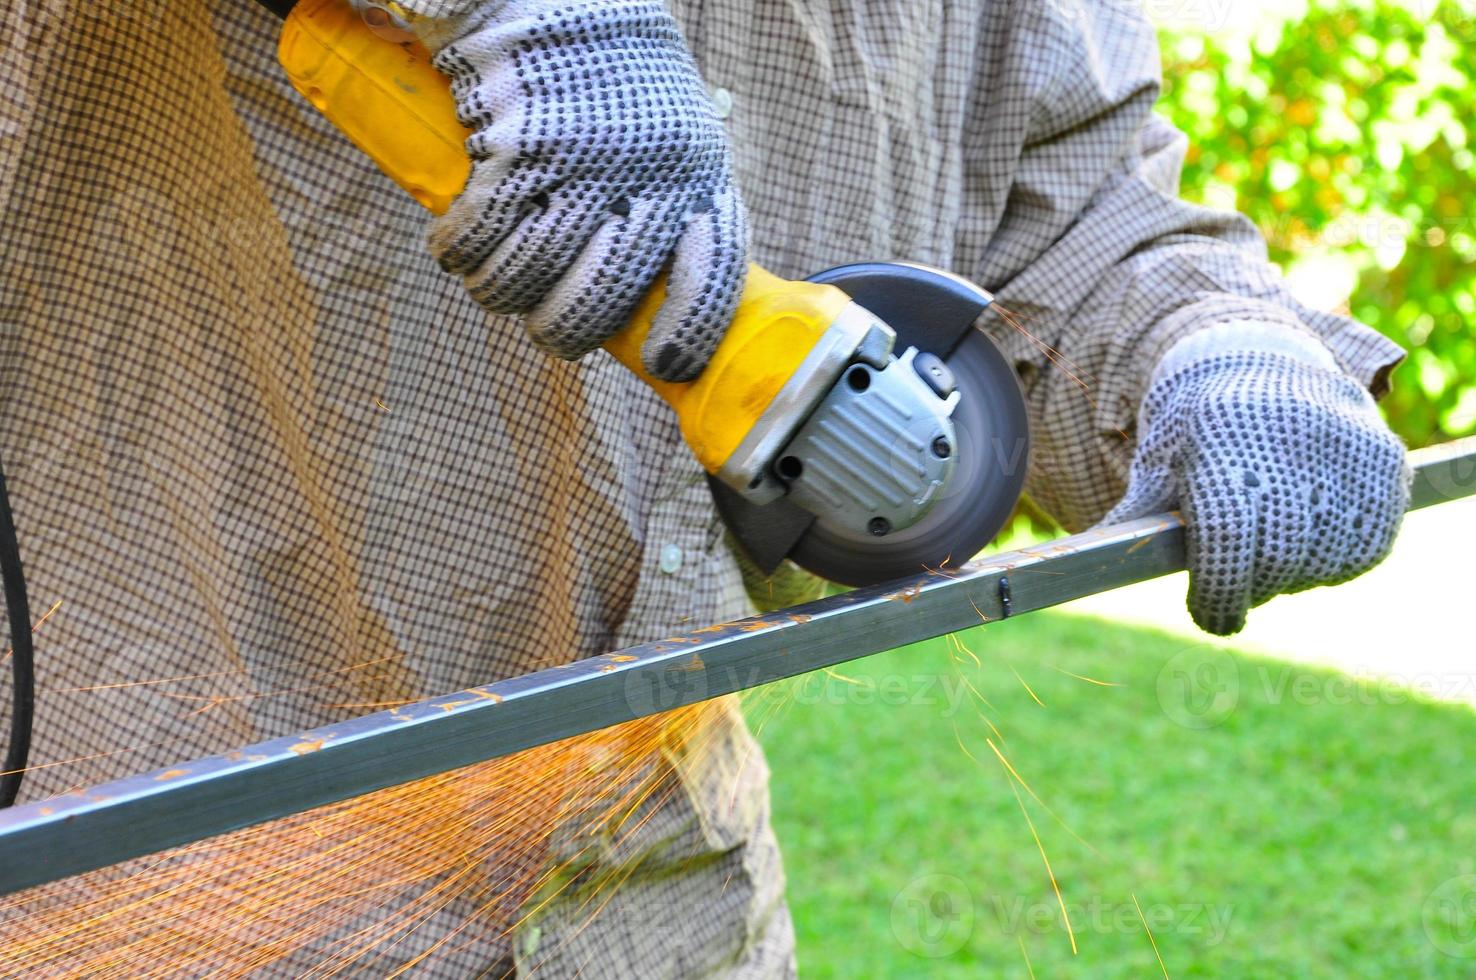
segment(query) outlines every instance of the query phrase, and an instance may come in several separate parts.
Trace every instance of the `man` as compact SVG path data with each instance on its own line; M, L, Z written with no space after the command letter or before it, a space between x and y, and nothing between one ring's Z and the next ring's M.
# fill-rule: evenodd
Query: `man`
M645 360L661 376L694 377L726 325L747 256L791 278L857 258L905 258L951 269L995 291L1022 328L991 315L982 324L1016 365L1030 402L1036 444L1027 490L1070 529L1180 506L1190 522L1191 610L1207 630L1232 633L1270 595L1357 575L1388 552L1407 495L1401 450L1372 407L1400 350L1362 325L1300 306L1277 279L1248 223L1176 200L1183 139L1151 114L1159 72L1153 32L1131 5L1112 2L832 3L617 0L409 0L388 12L422 35L453 82L476 165L463 197L431 230L432 252L471 290L466 294L423 253L423 215L286 88L272 59L273 20L250 3L42 6L21 14L21 43L6 52L9 93L0 180L5 203L3 430L33 603L65 600L42 643L35 763L97 756L32 774L31 797L356 714L369 704L457 689L741 614L740 578L700 476L658 399L603 354L568 363L543 356L518 333L517 314L543 349L576 358L617 327L653 275L670 266L672 290ZM652 760L673 792L623 857L630 875L610 899L539 903L506 939L494 928L442 961L447 976L483 963L554 976L786 975L794 964L761 757L735 713L719 714L699 767L669 751ZM137 681L192 677L183 688Z

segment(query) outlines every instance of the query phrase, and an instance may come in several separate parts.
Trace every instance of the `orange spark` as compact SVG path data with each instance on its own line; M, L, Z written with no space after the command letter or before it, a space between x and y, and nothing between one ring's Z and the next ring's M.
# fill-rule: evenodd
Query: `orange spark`
M688 759L707 751L720 713L733 710L733 699L718 699L389 789L176 849L150 859L36 888L0 901L0 963L25 963L31 971L79 976L122 977L210 973L237 976L260 972L323 976L356 971L390 976L470 945L505 937L561 894L576 907L581 929L607 905L611 889L635 871L633 858L609 861L588 884L579 875L595 854L640 854L640 847L623 843L649 824L660 804L678 790L672 771L651 764L668 745ZM550 861L550 842L556 830L571 852ZM320 749L322 741L303 740L300 750ZM178 778L186 772L173 769L158 778Z
M1009 784L1020 809L1025 818L1038 849L1057 900L1070 941L1073 955L1078 953L1074 932L1059 885L1037 830L1013 781Z
M54 614L63 602L59 599L30 627L30 633L35 634L38 629ZM1 661L13 654L13 648L9 648L0 657Z
M1026 964L1028 975L1031 980L1035 980L1035 976L1032 965L1021 934L1017 932L1016 936L1021 952Z
M1169 980L1169 975L1150 928L1147 923L1135 894L1134 892L1132 896L1137 912L1152 946L1152 947L1165 980Z
M1013 666L1008 667L1030 696L1039 706L1045 707L1044 703L1036 694L1030 686Z
M1118 687L1123 685L1117 682L1110 682L1097 679L1088 676L1075 673L1052 665L1053 669L1065 675L1094 685L1106 687Z

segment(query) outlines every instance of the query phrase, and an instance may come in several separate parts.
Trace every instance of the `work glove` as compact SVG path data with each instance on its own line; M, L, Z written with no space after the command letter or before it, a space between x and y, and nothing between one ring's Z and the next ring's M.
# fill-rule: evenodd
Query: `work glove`
M1368 391L1340 370L1329 351L1311 335L1286 327L1241 322L1205 329L1177 343L1157 366L1139 412L1139 440L1125 497L1102 521L1111 524L1178 508L1185 522L1189 573L1188 607L1197 625L1211 633L1228 636L1243 628L1248 610L1279 594L1347 581L1379 563L1391 548L1409 500L1410 474L1401 442L1383 422Z
M473 162L468 184L446 214L433 222L430 249L446 271L462 276L472 296L491 313L521 314L535 344L558 357L576 359L622 328L658 274L669 267L665 298L641 352L646 371L663 380L686 381L699 375L731 319L745 279L747 226L725 133L676 24L661 0L517 0L441 3L411 0L402 6L427 13L409 22L432 52L434 65L449 77L461 121L473 131L466 144Z

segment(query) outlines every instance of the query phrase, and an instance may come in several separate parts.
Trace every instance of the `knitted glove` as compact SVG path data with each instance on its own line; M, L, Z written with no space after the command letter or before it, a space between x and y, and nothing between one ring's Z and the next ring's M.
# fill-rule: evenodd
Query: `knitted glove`
M542 0L441 4L410 1L404 7L453 15L414 19L411 24L433 53L435 66L450 78L461 121L473 131L466 144L473 161L470 180L447 214L434 221L430 248L445 270L462 276L473 297L490 312L521 314L535 344L560 358L576 359L619 330L662 269L668 267L667 295L641 352L646 370L665 380L690 380L701 372L732 317L746 272L747 225L724 131L675 22L660 0Z
M1349 580L1377 564L1389 552L1408 504L1410 476L1402 444L1383 422L1368 392L1339 369L1330 352L1311 336L1289 328L1241 322L1201 330L1172 347L1155 371L1139 414L1139 439L1126 496L1102 521L1109 525L1178 507L1186 523L1189 580L1188 607L1196 623L1211 634L1230 635L1243 628L1248 610L1276 595Z

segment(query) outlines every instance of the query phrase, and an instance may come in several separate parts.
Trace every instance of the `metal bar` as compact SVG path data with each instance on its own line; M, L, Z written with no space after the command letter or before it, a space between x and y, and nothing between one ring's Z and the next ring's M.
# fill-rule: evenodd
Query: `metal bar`
M959 569L852 592L774 614L700 629L664 640L424 701L0 812L0 894L7 893L691 703L741 690L1177 571L1184 567L1182 526L1176 515L1161 515L991 557ZM1426 506L1476 493L1475 438L1412 453L1416 476L1412 507Z

